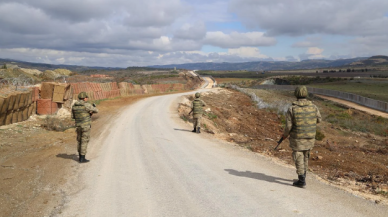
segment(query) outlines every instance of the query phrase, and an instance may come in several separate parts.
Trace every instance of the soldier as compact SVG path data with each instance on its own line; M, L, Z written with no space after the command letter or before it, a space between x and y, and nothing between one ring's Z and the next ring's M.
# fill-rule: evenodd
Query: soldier
M194 128L192 132L200 133L200 128L201 120L203 112L203 108L202 107L206 106L205 102L203 100L199 99L200 97L200 93L197 92L195 95L195 99L193 100L190 113L193 113L193 121Z
M88 143L90 138L91 121L91 117L93 113L98 113L98 110L93 103L93 105L92 105L86 101L88 101L88 97L86 93L85 92L81 92L78 96L79 100L73 105L72 110L72 116L75 120L77 136L78 145L79 161L81 163L86 163L90 161L86 159L85 158Z
M305 177L306 179L306 172L308 168L308 162L310 154L310 151L313 147L315 142L316 128L317 123L321 123L321 115L317 107L310 101L305 98L309 95L308 94L306 86L296 87L294 94L297 99L288 110L286 116L286 126L282 137L285 139L290 135L290 147L293 151L292 155L294 162L295 160L296 171L298 175L298 180L292 184L297 187L304 187L306 184Z

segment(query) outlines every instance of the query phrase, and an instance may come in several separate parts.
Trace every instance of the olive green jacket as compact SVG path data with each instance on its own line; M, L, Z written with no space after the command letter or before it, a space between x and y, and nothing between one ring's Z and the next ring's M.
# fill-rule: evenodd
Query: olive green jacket
M290 134L289 142L290 140L290 148L294 150L294 151L298 151L309 150L313 148L315 141L316 128L316 124L321 122L322 118L320 113L318 109L312 102L305 99L298 99L297 101L293 102L287 112L286 117L286 124L283 136L287 138ZM307 133L307 137L302 131L305 129L300 130L302 126L302 128L307 126L310 130L314 128L314 133ZM297 117L298 115L294 111L302 111L303 118ZM305 112L303 108L307 108Z
M203 112L203 108L202 107L206 106L206 103L202 100L198 98L197 98L193 100L191 108L193 112L193 116L194 118L198 118L202 116Z
M72 118L76 120L75 121L76 127L89 126L91 125L91 114L94 113L98 113L98 109L89 103L82 100L78 100L73 106L72 109Z

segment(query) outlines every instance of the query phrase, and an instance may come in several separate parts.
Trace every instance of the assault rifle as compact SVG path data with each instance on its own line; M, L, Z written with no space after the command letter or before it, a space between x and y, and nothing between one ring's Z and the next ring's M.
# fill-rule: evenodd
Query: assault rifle
M188 115L189 115L193 112L193 108L189 113Z
M278 145L274 148L275 151L282 142L283 140L283 138L282 136L278 142L277 141Z
M96 107L96 104L94 103L91 105L94 107ZM89 113L90 115L91 118L93 114L93 113Z

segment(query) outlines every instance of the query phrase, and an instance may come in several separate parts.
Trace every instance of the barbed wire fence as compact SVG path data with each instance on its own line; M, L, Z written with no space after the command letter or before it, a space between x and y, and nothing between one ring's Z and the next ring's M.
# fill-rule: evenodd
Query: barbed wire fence
M255 93L249 91L248 89L242 88L236 85L229 85L229 87L245 94L249 96L253 102L255 102L258 109L267 109L274 110L279 114L285 115L288 109L291 104L288 102L284 100L278 100L271 102L266 102L255 94Z
M25 87L29 87L35 84L35 83L34 79L31 78L26 76L20 75L18 77L10 78L5 78L0 80L0 89L6 88L13 89L16 91L21 89Z

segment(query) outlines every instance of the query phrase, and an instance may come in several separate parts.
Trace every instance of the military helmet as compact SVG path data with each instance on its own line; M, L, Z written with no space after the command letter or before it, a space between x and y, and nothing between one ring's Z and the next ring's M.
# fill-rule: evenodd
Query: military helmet
M81 99L88 98L88 94L87 96L86 92L81 92L80 94L79 92L78 98Z
M301 87L297 87L295 90L294 94L296 98L306 98L308 96L308 92L306 86L299 86Z
M200 97L200 93L198 91L196 94L195 92L195 97L198 98Z

